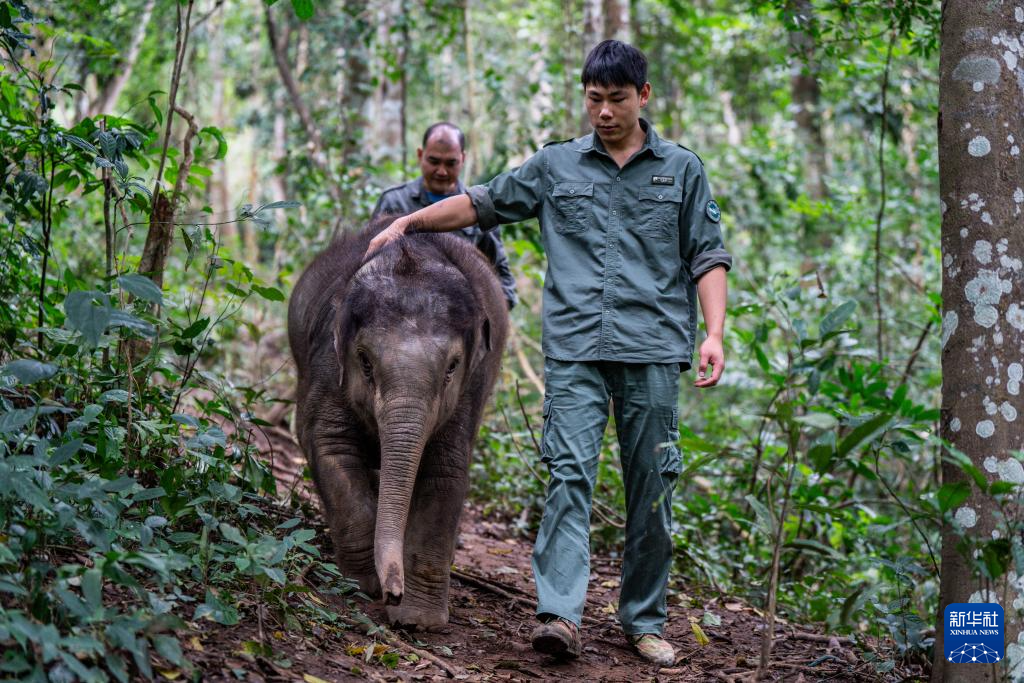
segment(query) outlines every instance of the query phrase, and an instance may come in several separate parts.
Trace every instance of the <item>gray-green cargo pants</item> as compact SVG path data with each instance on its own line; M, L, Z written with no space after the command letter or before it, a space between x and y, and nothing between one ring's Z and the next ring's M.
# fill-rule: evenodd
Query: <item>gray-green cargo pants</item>
M567 362L545 359L545 389L542 458L548 465L550 478L544 512L533 555L533 567L538 593L538 614L553 614L580 625L590 573L589 533L592 497L602 438L608 419L608 407L610 398L619 442L627 511L626 535L618 616L626 634L661 633L666 616L665 596L672 559L671 518L671 494L682 465L677 447L679 364L638 364L606 361L588 362Z

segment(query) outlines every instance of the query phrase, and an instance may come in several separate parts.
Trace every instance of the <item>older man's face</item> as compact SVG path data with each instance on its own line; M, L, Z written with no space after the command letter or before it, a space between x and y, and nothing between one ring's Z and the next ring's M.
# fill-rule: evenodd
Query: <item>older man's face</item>
M454 132L447 129L439 129L428 140L425 148L418 149L417 153L425 188L435 194L451 194L455 192L459 175L463 166L465 155Z

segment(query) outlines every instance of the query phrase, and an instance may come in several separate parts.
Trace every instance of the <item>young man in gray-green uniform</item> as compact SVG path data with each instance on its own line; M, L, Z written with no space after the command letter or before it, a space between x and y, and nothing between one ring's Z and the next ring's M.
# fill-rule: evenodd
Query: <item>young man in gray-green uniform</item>
M672 560L671 495L682 465L677 447L679 372L690 369L697 327L696 298L700 303L708 335L700 348L697 388L714 387L724 368L723 331L726 301L726 272L732 265L720 234L720 211L711 194L701 160L691 151L661 139L639 113L650 97L646 59L638 49L617 41L604 41L588 55L582 73L586 108L594 133L574 140L546 145L520 167L395 222L371 243L371 251L404 234L409 227L422 231L450 230L476 223L483 229L538 216L548 263L543 296L543 349L546 357L542 455L551 476L533 558L541 624L532 633L533 648L550 654L573 657L581 652L579 632L589 574L589 522L600 447L611 399L619 441L627 510L619 615L624 632L642 657L665 667L675 662L675 650L661 636L666 614L666 589Z

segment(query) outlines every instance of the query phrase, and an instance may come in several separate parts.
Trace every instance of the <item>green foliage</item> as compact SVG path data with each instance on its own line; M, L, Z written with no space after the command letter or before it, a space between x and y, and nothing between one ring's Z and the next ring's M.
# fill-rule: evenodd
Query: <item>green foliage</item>
M440 0L403 4L378 27L380 3L346 3L344 12L326 12L308 0L222 7L194 27L179 104L197 116L196 158L178 208L175 241L160 287L139 265L155 187L176 181L184 152L171 146L163 179L156 176L174 51L176 4L158 3L130 79L112 111L86 116L90 95L124 67L138 8L132 4L26 3L0 1L0 39L8 56L0 76L0 426L4 445L0 566L0 664L11 678L151 676L149 660L184 668L172 634L181 619L237 624L258 599L295 625L335 618L293 579L302 570L352 590L318 553L302 514L267 502L275 482L244 433L260 422L252 414L290 384L290 376L256 376L250 351L279 333L289 281L334 232L365 220L383 186L412 177L411 156L427 123L449 118L471 130L476 162L465 181L487 180L549 141L583 132L578 72L584 45L582 6L551 2L463 4ZM970 548L983 575L1024 574L1024 554L1011 510L1016 494L935 439L939 377L938 211L935 149L938 0L884 4L814 1L810 18L796 17L782 0L630 3L633 39L649 57L654 96L645 114L664 136L696 149L709 169L733 256L725 377L714 391L683 390L679 444L685 466L673 499L680 578L763 605L776 537L781 550L780 610L788 619L819 622L835 631L886 636L894 646L875 663L882 674L929 646L918 617L936 611L939 528L974 493L996 494L1007 505L1002 537ZM545 267L542 235L534 221L502 229L524 301L512 314L517 336L473 463L473 498L528 536L538 522L546 480L533 439L539 438L541 393L529 375L541 369L539 309ZM827 167L824 197L808 192L807 148L794 123L793 75L811 55L815 64ZM620 554L624 505L614 432L610 429L602 446L592 539L596 551ZM271 5L300 93L324 143L318 152L281 81L264 33L266 5ZM378 139L376 102L405 86L404 141ZM884 354L878 358L873 266L880 258ZM880 254L872 249L883 169L889 177ZM942 482L937 470L944 457L964 470L965 483ZM338 100L341 91L366 97L370 122ZM811 38L813 55L793 51L794 31ZM474 71L466 61L465 37L473 39ZM884 111L880 84L887 71L890 83Z

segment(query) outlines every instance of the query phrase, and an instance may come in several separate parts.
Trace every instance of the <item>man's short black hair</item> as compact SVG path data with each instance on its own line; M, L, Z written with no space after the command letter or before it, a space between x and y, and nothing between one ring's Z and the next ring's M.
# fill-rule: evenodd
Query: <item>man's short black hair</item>
M585 61L581 76L581 82L585 88L592 84L607 87L633 85L639 92L647 81L647 59L640 50L626 43L616 40L605 40L592 49Z
M465 151L466 143L465 136L462 130L452 122L442 121L433 124L429 126L424 134L422 142L422 148L426 148L428 142L435 132L440 129L449 129L456 133L461 151Z

